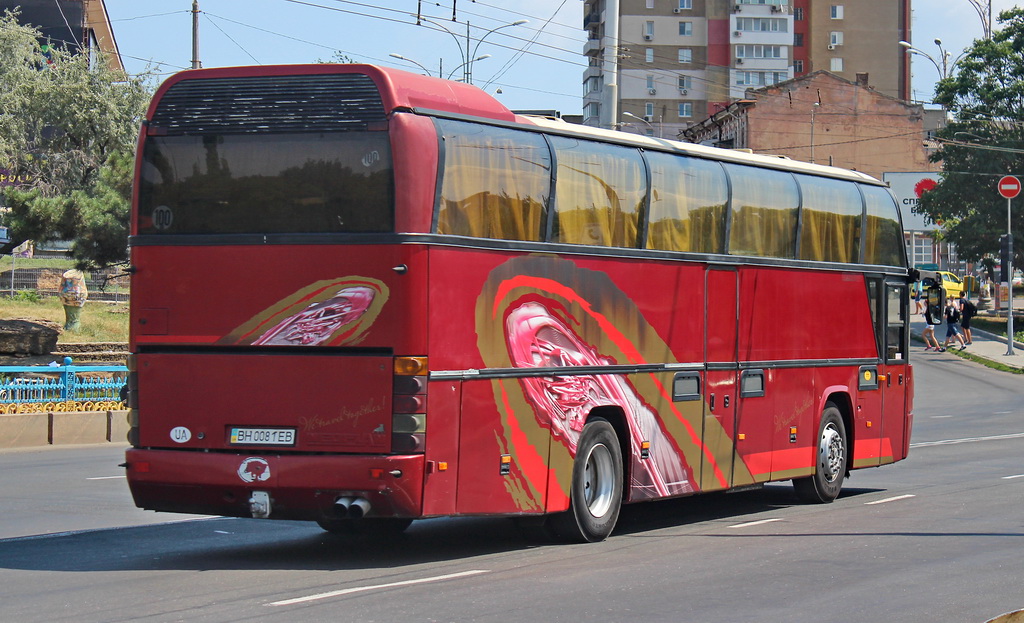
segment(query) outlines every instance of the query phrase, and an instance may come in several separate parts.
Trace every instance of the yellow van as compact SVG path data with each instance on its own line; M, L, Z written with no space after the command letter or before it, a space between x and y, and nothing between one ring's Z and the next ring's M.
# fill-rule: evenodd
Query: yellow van
M946 271L937 271L934 273L942 279L942 286L945 290L947 295L958 299L961 293L965 288L963 281L953 273Z

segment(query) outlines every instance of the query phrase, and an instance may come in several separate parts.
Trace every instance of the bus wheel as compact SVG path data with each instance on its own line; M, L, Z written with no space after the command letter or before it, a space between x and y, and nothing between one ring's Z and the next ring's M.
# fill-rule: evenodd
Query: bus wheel
M818 439L815 472L813 476L792 480L797 496L803 501L815 503L830 503L839 495L846 473L848 453L848 446L846 430L840 412L834 404L828 403L822 415Z
M622 499L623 479L623 464L619 441L614 429L606 419L596 418L586 424L580 437L574 462L570 494L570 511L551 517L552 526L557 534L566 539L579 542L594 542L602 540L609 536L616 524Z
M391 536L403 533L411 524L413 520L406 518L369 518L367 519L318 519L317 524L324 530L332 534L343 535Z

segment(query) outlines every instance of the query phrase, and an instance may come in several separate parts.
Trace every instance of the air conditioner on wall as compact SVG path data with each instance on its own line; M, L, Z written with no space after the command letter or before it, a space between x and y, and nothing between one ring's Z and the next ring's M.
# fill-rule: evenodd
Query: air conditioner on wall
M651 122L653 121L653 115L644 115L643 118L644 121Z
M652 95L655 95L657 91L656 90L655 88L649 88L648 92Z
M827 47L827 49L831 51L834 50L835 50L836 46L837 45L831 44L830 43Z
M781 11L781 8L777 5L772 5L771 8L771 12L775 13Z
M686 89L679 89L679 91L680 95L684 96L688 95L688 90Z
M653 35L647 34L644 35L644 40L646 41L650 41L653 39Z
M680 8L674 8L673 11L674 14L678 14L682 13L682 9Z
M735 37L739 37L742 35L742 31L736 30L738 31L734 31L734 35Z
M739 65L743 64L744 62L745 61L741 58L737 58L736 60L736 64Z

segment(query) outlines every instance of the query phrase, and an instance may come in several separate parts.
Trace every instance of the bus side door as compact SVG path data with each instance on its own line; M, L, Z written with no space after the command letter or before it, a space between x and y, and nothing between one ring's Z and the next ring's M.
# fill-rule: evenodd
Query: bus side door
M727 488L732 485L735 442L735 421L737 394L736 387L738 367L737 363L739 307L737 269L729 267L709 267L706 274L705 335L706 386L702 438L705 450L702 454L700 485L702 492Z
M885 464L905 457L905 450L909 435L908 394L911 389L911 368L908 361L909 338L908 323L909 313L907 287L905 283L885 283L886 312L882 319L885 327L883 356L884 360L879 381L882 389L882 409L880 463Z

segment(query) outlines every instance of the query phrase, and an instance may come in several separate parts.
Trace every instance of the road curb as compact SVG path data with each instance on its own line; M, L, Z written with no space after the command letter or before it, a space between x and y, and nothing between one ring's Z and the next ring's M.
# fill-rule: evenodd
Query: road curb
M127 410L109 410L105 411L60 412L46 412L11 414L0 414L0 449L39 447L62 445L72 445L113 443L124 443L128 431Z

